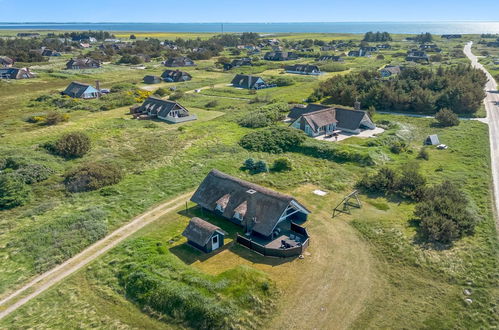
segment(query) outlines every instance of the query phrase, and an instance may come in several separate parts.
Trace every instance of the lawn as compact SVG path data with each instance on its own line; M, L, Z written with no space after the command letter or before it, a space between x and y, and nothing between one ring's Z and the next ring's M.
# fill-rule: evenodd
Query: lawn
M249 282L240 283L240 287L200 293L207 299L217 295L255 319L253 324L243 323L249 328L306 328L313 324L318 328L488 328L497 323L497 240L491 202L489 141L487 125L476 121L462 121L458 127L436 128L432 119L410 118L377 114L375 120L394 124L377 140L399 134L409 143L409 152L393 155L387 146L370 147L367 140L354 137L340 142L340 148L372 155L377 165L365 166L352 162L336 162L293 151L280 155L247 151L237 144L241 137L252 130L238 125L238 120L271 100L293 103L305 100L319 82L317 78L284 74L295 81L294 85L251 92L226 86L235 74L216 68L214 59L198 62L198 68L183 68L192 74L194 80L174 85L182 92L209 86L200 93L188 93L178 101L198 116L198 120L177 125L154 121L131 120L126 107L106 111L92 112L81 110L68 112L70 121L54 126L44 126L28 123L24 119L37 110L28 106L31 100L43 94L57 93L73 80L92 82L99 79L104 88L123 82L132 82L141 88L144 74L161 74L163 68L156 62L146 65L145 71L108 63L100 70L69 72L61 71L63 60L38 65L39 78L27 81L0 82L2 102L0 130L2 157L22 158L30 163L45 164L56 172L46 181L33 185L32 200L24 206L0 212L0 293L6 293L73 255L99 238L91 232L70 226L90 217L99 224L99 235L109 232L156 204L194 189L209 171L214 168L295 196L314 212L306 225L311 235L311 245L303 259L285 260L263 258L233 243L237 227L214 217L209 218L229 233L228 245L219 252L207 256L187 246L181 234L191 216L199 213L190 203L188 212L182 209L162 217L90 265L49 290L0 322L1 328L144 328L159 329L185 327L185 322L144 310L127 296L121 283L119 270L127 264L146 266L137 246L158 253L154 258L163 262L155 274L183 286L186 273L207 283L223 276L232 283L231 273L243 266L246 271L276 290L267 295L256 295L252 301L270 301L267 307L248 310L238 304L253 289ZM461 186L482 218L474 235L461 240L451 247L433 249L415 242L417 227L412 220L414 203L382 196L361 196L363 208L331 219L331 211L352 188L358 179L382 165L397 168L415 161L431 185L449 178ZM126 172L124 181L102 190L72 194L67 192L62 183L65 172L85 162L100 160L114 162ZM41 145L71 131L85 131L92 140L92 151L80 159L66 160L48 153ZM252 175L239 169L248 156L271 164L277 158L286 157L292 161L293 171ZM438 133L441 142L450 146L448 150L429 149L429 161L415 159L425 136ZM348 69L376 68L398 60L388 51L383 61L372 58L346 59ZM268 77L282 75L273 63L246 71ZM355 38L359 36L315 35L301 38ZM472 290L472 305L465 304L464 288ZM402 49L409 47L398 35L395 44ZM329 193L322 198L311 192L317 188ZM450 41L446 52L451 50L462 41ZM163 83L150 89L171 86Z

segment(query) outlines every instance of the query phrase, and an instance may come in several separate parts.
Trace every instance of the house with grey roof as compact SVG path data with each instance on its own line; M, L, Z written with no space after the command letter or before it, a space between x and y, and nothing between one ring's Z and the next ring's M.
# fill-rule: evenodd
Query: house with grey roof
M334 62L344 62L344 60L341 56L333 55L323 55L316 59L316 61L323 62L331 61Z
M281 232L275 229L281 224L293 222L305 222L311 212L295 198L223 173L217 170L212 170L207 175L190 200L204 209L243 227L246 234L251 235L254 239L271 240L277 237Z
M268 52L264 55L264 59L266 60L273 61L281 61L294 60L298 59L298 55L292 52L286 51L271 51L273 52Z
M150 118L155 118L174 124L188 121L192 121L197 119L197 117L189 112L188 110L178 103L174 101L166 100L156 97L150 96L143 102L141 106L131 109L137 119L142 115L146 115Z
M11 80L18 79L25 79L36 78L35 73L31 72L29 68L17 68L11 67L1 68L0 66L0 79L13 79Z
M406 61L419 62L429 62L430 58L428 54L425 53L425 51L412 49L408 52L406 57Z
M317 104L310 104L305 107L301 106L294 107L290 112L288 116L292 121L290 126L301 130L311 137L316 137L322 135L330 135L335 131L340 130L349 133L358 134L364 129L373 129L377 127L372 121L366 111L358 109L354 110Z
M162 79L166 82L181 82L188 81L192 79L192 76L188 73L183 71L177 70L165 70L161 76Z
M315 65L305 64L296 64L289 66L285 66L284 70L288 73L298 74L309 75L321 75L322 73L319 67Z
M262 78L258 76L247 75L241 74L237 74L233 79L231 83L234 87L250 89L260 89L269 87Z
M14 63L14 60L8 57L4 56L0 56L0 68L5 68L12 67Z
M167 67L180 67L195 66L195 63L190 58L186 57L178 56L180 57L173 57L168 59L164 64Z
M380 71L381 76L386 78L387 77L393 76L397 75L401 73L401 68L400 66L388 65L383 68Z
M196 248L202 251L207 253L211 252L220 248L224 245L224 237L228 234L219 227L212 224L198 217L194 217L190 220L188 225L181 235L187 238L187 243Z
M66 64L66 69L71 70L72 70L93 69L102 67L101 66L101 61L90 58L76 58L78 59L71 58Z
M64 95L66 95L72 98L91 99L97 98L102 95L100 91L89 84L72 81L62 93Z
M241 58L239 59L235 59L230 63L224 63L223 66L226 71L237 67L246 66L252 66L252 60L249 58Z

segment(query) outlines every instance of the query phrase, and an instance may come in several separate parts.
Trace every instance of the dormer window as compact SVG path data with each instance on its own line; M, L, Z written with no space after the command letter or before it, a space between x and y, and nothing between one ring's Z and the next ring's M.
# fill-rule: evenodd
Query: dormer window
M217 203L215 208L216 210L221 212L223 213L225 209L222 205Z
M234 218L240 221L244 220L243 219L243 215L241 213L237 212L234 213Z
M230 198L230 194L227 194L223 196L218 200L216 202L215 210L217 211L224 212L228 204Z

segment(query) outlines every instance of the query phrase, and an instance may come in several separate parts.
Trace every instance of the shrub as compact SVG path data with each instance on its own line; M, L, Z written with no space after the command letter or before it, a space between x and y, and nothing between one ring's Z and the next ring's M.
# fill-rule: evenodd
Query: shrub
M46 180L53 174L54 174L54 170L44 165L38 164L29 164L18 169L15 173L18 176L27 184L30 184Z
M239 142L242 147L248 150L255 151L260 151L272 153L280 153L292 150L293 148L297 147L303 143L306 137L304 133L298 130L286 127L271 127L259 131L246 134Z
M67 190L71 192L76 192L91 191L120 182L123 177L123 173L119 167L115 165L107 163L87 163L80 167L67 173L64 182Z
M47 146L56 154L65 158L78 158L83 156L90 150L91 146L91 141L89 137L84 133L80 132L74 132L65 134L60 138L52 145Z
M343 71L348 70L348 67L343 64L337 63L329 63L320 66L321 71L326 72L339 72Z
M417 156L417 159L420 159L429 160L429 154L426 148L422 147L424 148L421 148Z
M170 95L169 99L173 101L179 100L180 99L184 97L184 93L181 91L176 91L171 95Z
M255 166L255 162L253 158L249 158L245 160L243 164L244 168L251 171L252 170L253 170Z
M154 92L154 96L155 95L162 97L163 97L169 94L169 91L167 89L163 88L159 88Z
M253 173L258 174L256 173L260 173L269 172L269 170L268 166L266 162L262 160L256 162L254 168Z
M292 170L292 164L290 160L286 158L279 158L274 161L272 168L273 171L279 172L284 171L288 171Z
M65 122L69 120L69 115L65 114L63 114L53 111L55 112L50 112L46 115L44 124L45 123L47 125L55 125L61 123L61 122Z
M422 198L426 182L425 178L419 173L419 167L415 164L407 164L403 166L402 172L397 183L397 191L402 197L414 200L418 200Z
M385 167L381 167L375 175L366 175L356 184L357 188L370 192L378 192L387 193L392 192L397 188L398 175L393 169Z
M290 77L283 76L279 77L274 77L269 80L269 83L277 85L279 87L290 86L294 84L296 82Z
M205 104L205 107L210 108L214 108L214 107L218 106L219 102L216 100L212 100Z
M460 121L459 118L452 110L444 108L445 109L442 109L436 113L435 118L440 126L445 127L455 126L459 125Z
M118 83L120 84L113 85L110 90L112 92L110 93L115 93L124 91L134 89L135 87L133 84L129 83Z
M416 207L414 215L420 220L420 231L422 235L427 241L445 243L449 243L465 235L473 234L475 225L478 221L478 216L470 210L469 203L465 194L461 191L452 182L446 181L441 184L426 189L423 199Z
M8 209L23 205L29 200L30 194L30 189L25 183L22 178L14 174L2 174L0 177L0 209Z
M390 147L390 151L395 154L399 154L403 152L407 151L407 144L403 141L394 141L392 145Z

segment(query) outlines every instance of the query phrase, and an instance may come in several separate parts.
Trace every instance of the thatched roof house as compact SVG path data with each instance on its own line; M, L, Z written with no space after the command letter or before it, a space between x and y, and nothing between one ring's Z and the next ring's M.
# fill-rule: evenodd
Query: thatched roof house
M188 110L175 101L166 100L159 98L150 96L145 100L141 106L133 110L137 114L147 114L151 118L157 118L165 121L171 123L178 123L188 121L196 120L198 118L194 115L191 115Z
M294 220L305 221L310 211L293 197L279 193L270 189L236 178L216 170L212 170L206 177L200 185L190 200L207 210L214 212L235 223L244 226L247 230L267 238L272 236L274 230L278 224L284 221L290 221Z
M5 67L3 68L12 67L14 63L14 60L8 57L4 56L3 56L1 57L0 58L0 67Z
M284 51L275 51L271 52L267 52L264 56L265 61L266 60L273 61L279 61L294 60L298 59L298 55L292 52Z
M31 72L29 68L19 68L7 67L5 68L0 68L0 79L25 79L36 78L35 73Z
M172 57L174 58L170 58L163 64L167 67L178 67L195 66L195 65L194 61L193 61L187 57Z
M92 99L97 98L101 96L101 91L88 84L72 81L62 93L64 95L66 95L73 98Z
M184 231L183 231L182 235L187 238L189 244L203 251L208 253L213 251L223 246L224 244L224 238L227 233L219 227L212 224L204 220L197 217L193 217L190 221L188 225Z
M285 71L288 73L300 74L307 75L321 75L322 73L319 67L315 65L303 64L294 64L296 65L289 66L285 66Z
M162 79L166 82L179 82L188 81L192 79L192 76L188 73L183 71L177 70L165 70L161 76Z
M157 84L162 82L162 78L158 76L150 75L146 75L143 79L144 83L149 84Z
M259 89L265 87L266 85L265 81L262 78L258 76L247 75L241 74L237 74L233 79L231 83L235 87L250 89Z
M66 65L66 69L72 70L91 69L96 68L100 68L101 66L101 61L90 58L81 58L75 59L73 58L67 62Z

